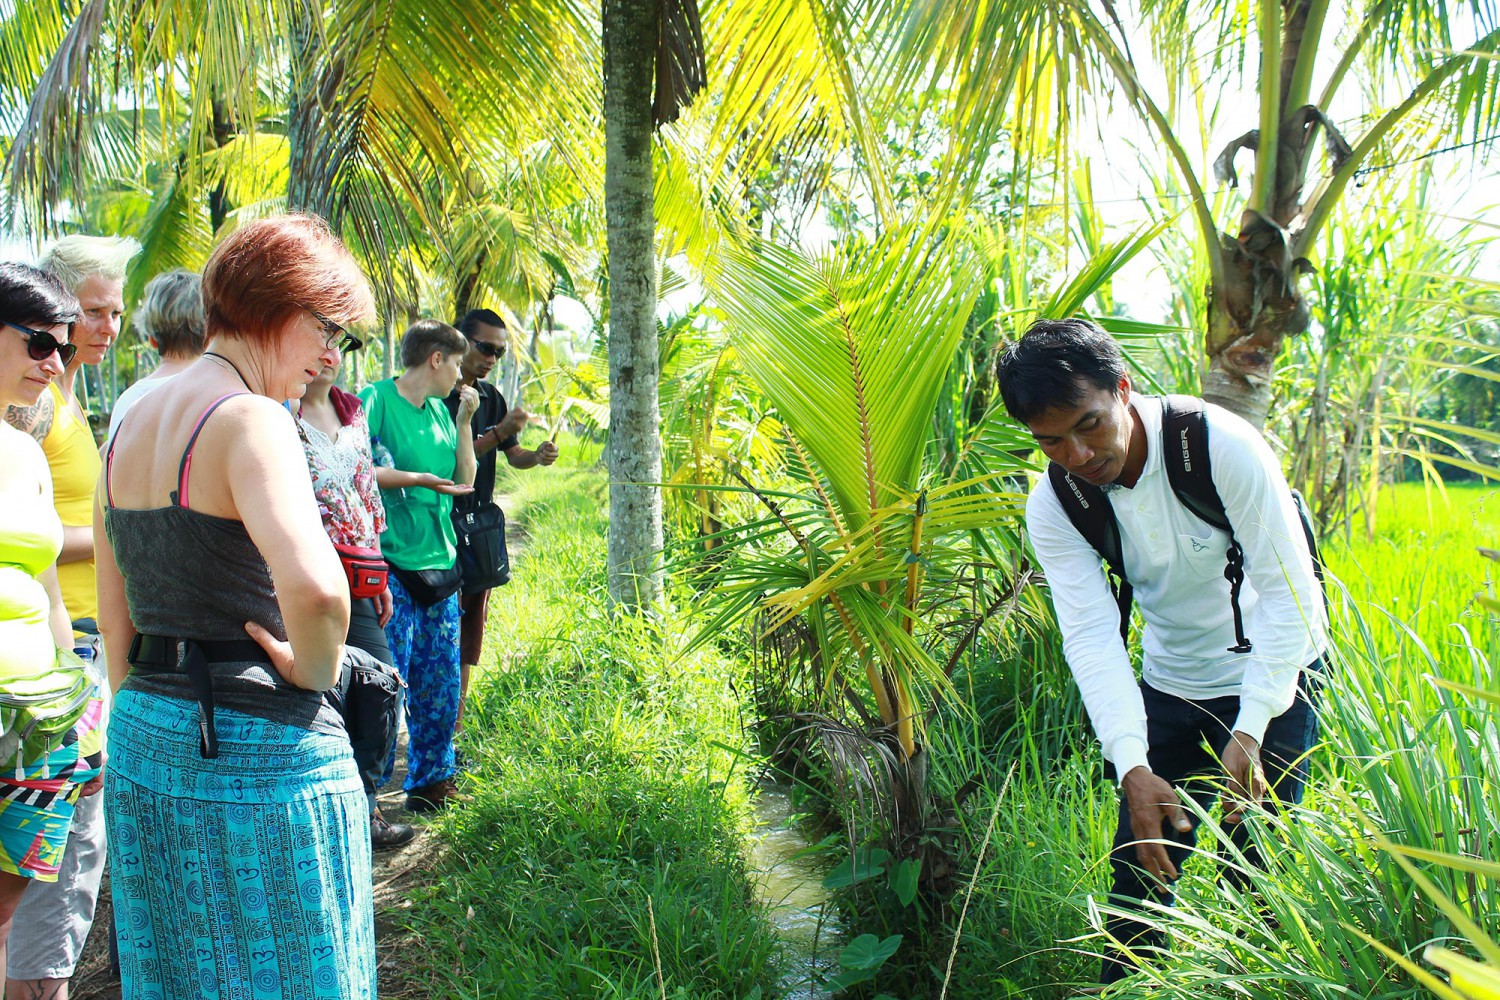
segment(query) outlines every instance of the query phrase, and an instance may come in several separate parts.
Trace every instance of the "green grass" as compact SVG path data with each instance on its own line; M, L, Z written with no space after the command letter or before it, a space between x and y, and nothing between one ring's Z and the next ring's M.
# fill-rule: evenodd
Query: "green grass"
M493 597L484 673L476 682L461 744L473 764L463 787L474 799L439 824L446 850L434 884L411 908L412 922L429 951L421 961L440 980L436 995L481 998L745 998L770 992L776 981L775 941L753 894L742 847L750 813L739 749L746 743L731 685L738 668L709 653L671 662L672 638L647 622L610 616L603 591L607 485L602 473L559 467L516 475L504 488L517 494L525 551L515 560L513 580Z
M447 849L434 886L411 909L442 995L465 997L661 997L751 997L776 991L775 941L752 894L742 846L750 821L741 755L748 743L732 683L747 691L742 668L709 649L681 660L670 657L679 630L610 618L602 590L607 484L597 471L557 468L512 476L526 546L512 584L496 593L485 660L493 666L478 684L464 745L475 764L471 804L441 821ZM1253 900L1225 890L1201 858L1180 885L1180 906L1159 916L1176 940L1175 952L1111 994L1120 997L1416 998L1423 992L1361 934L1415 957L1430 942L1451 943L1452 927L1370 837L1378 829L1404 844L1500 856L1500 740L1494 714L1433 686L1434 675L1494 687L1495 629L1472 598L1490 582L1490 564L1473 550L1500 534L1500 495L1461 487L1440 498L1406 485L1382 496L1377 538L1325 539L1339 625L1314 786L1296 822L1262 821L1268 859ZM1040 618L1029 637L974 656L955 679L975 711L945 707L928 733L934 792L974 789L950 816L956 892L941 929L901 953L926 965L926 982L943 983L957 914L968 903L947 996L1069 998L1097 975L1099 907L1116 807L1057 648ZM1495 885L1425 866L1440 888L1493 927L1500 904ZM653 922L663 970L658 981L652 943ZM874 984L912 983L906 974Z

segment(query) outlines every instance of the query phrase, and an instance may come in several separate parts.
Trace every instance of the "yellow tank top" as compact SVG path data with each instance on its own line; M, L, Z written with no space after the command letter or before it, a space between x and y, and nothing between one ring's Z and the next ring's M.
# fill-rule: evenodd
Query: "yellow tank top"
M7 514L0 522L0 680L34 676L52 670L56 659L55 642L49 626L50 601L37 576L53 563L62 545L62 525L41 494L39 478L47 474L41 455L28 437L7 427L0 427L0 468L22 471L20 475L10 474L0 478L0 506Z
M52 475L56 512L63 525L71 527L92 525L94 496L101 469L99 451L90 426L64 398L55 381L47 388L53 397L55 412L53 425L42 444ZM93 559L58 565L58 576L65 607L73 620L97 617L96 573Z

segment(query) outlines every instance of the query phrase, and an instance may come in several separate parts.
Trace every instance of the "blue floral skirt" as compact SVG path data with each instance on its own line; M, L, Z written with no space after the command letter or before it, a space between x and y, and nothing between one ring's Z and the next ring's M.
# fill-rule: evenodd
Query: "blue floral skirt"
M218 709L219 758L206 760L199 756L197 706L190 702L125 690L116 697L108 729L109 756L104 788L115 920L126 1000L318 998L375 998L375 952L368 806L347 739Z

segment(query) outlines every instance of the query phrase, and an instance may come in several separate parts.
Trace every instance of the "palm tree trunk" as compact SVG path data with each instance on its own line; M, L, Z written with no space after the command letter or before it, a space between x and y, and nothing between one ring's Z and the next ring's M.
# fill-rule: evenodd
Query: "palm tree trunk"
M214 190L208 194L208 202L211 229L214 234L219 233L223 228L233 207L228 197L226 180L222 176ZM212 132L215 148L221 148L233 138L236 130L235 124L230 118L226 104L222 97L216 95L211 101L212 115Z
M608 459L611 479L608 563L609 592L613 600L633 609L653 605L661 596L662 580L659 556L662 546L661 471L658 395L659 354L656 327L656 291L652 147L652 86L658 30L656 0L603 0L604 106L606 141L605 200L607 227L610 316L608 340L611 391Z
M476 307L479 296L480 280L490 249L485 246L473 259L469 268L459 276L455 284L454 297L454 323L458 322L472 309Z
M1286 338L1306 331L1310 313L1299 280L1305 265L1293 252L1294 234L1289 231L1301 211L1307 169L1320 129L1331 130L1333 125L1310 105L1302 105L1317 49L1325 4L1294 0L1289 5L1267 5L1263 18L1280 17L1279 26L1266 19L1261 24L1262 38L1280 45L1263 64L1260 94L1264 106L1257 144L1257 167L1250 208L1242 214L1238 236L1221 238L1222 280L1209 285L1207 352L1209 363L1203 379L1203 397L1242 416L1258 429L1264 426L1268 412L1277 357Z
M1224 240L1224 278L1221 285L1210 285L1208 309L1208 366L1203 379L1203 398L1231 410L1259 429L1264 426L1270 403L1275 364L1285 338L1306 331L1309 320L1308 306L1298 280L1297 267L1286 252L1286 232L1260 218L1243 228L1238 240Z
M288 166L287 206L289 210L326 214L326 206L318 185L320 152L319 129L323 124L318 106L317 82L314 73L321 46L318 25L318 15L309 2L292 5L291 41L292 57L289 69L289 101L287 118Z

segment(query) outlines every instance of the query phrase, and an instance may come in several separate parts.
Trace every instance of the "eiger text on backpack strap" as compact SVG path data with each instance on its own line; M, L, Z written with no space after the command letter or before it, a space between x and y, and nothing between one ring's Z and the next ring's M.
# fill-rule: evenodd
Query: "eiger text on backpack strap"
M1244 557L1242 548L1236 539L1223 502L1212 479L1205 403L1192 396L1168 395L1163 397L1163 460L1174 495L1189 511L1211 526L1229 534L1224 575L1230 586L1230 598L1236 642L1228 651L1239 653L1251 652L1252 646L1245 634L1239 599L1244 579Z
M1101 490L1091 484L1068 475L1058 463L1050 463L1048 469L1049 481L1070 522L1106 563L1119 608L1121 638L1128 644L1130 617L1133 600L1133 591L1124 571L1122 547L1118 525L1112 507Z

